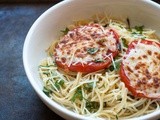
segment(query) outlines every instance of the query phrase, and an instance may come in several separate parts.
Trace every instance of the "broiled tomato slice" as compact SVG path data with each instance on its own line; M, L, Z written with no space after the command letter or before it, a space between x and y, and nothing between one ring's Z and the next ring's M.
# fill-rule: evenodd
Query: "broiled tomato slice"
M131 42L126 53L123 57L120 70L120 75L121 79L125 84L125 85L128 89L133 95L138 97L155 98L160 98L160 43L148 40L138 40L140 41L135 41Z
M105 28L99 24L92 23L90 24L78 27L70 31L63 37L62 37L58 43L55 48L55 52L54 57L55 55L55 60L58 66L66 70L77 72L79 72L88 73L100 70L106 68L110 65L113 58L118 54L118 50L119 38L117 34L113 29L109 28Z

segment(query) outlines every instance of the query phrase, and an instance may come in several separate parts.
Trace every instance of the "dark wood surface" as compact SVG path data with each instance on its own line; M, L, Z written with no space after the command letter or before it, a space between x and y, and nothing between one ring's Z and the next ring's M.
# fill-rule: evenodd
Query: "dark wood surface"
M53 112L42 102L33 89L30 83L29 82L24 70L22 59L22 51L25 38L26 35L29 29L35 20L46 10L50 7L54 5L56 3L51 3L49 4L0 4L0 120L63 120L62 118Z

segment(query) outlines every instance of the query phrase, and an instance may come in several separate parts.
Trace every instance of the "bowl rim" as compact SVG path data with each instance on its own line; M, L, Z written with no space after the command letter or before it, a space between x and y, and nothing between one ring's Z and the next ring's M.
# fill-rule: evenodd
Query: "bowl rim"
M23 47L23 51L22 56L24 69L28 79L31 85L34 89L34 90L44 103L53 111L62 117L64 117L60 114L63 113L67 119L69 117L77 119L82 119L86 120L92 117L83 116L85 115L80 115L72 111L71 111L52 100L47 96L43 93L43 92L38 86L34 80L34 78L31 73L28 66L28 62L26 58L28 48L31 36L32 36L33 32L34 31L36 27L43 18L52 11L59 8L60 7L65 5L66 4L71 4L71 3L76 1L74 0L68 0L64 0L52 6L42 13L35 21L30 28L26 36ZM132 120L135 119L150 119L157 116L160 116L160 109L156 111L149 114L144 115L137 118L132 118ZM157 3L153 1L149 0L142 0L137 2L140 2L145 3L152 6L160 9L160 5ZM76 0L77 2L78 0ZM80 0L78 1L82 1ZM53 109L54 107L54 111Z

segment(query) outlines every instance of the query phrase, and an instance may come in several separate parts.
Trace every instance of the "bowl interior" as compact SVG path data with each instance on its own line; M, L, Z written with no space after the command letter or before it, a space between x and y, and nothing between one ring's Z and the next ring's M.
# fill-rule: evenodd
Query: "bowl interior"
M139 25L143 25L147 28L150 28L156 30L156 33L160 35L160 26L159 22L160 16L159 11L160 13L160 9L159 5L151 1L141 0L141 1L115 0L66 0L52 7L39 17L35 22L29 31L24 44L23 57L25 70L31 84L37 93L44 102L45 103L53 110L58 114L67 119L74 118L85 118L81 116L66 110L66 109L60 106L46 97L42 91L42 89L43 85L38 73L38 67L40 60L41 60L47 57L45 51L49 46L52 42L53 40L58 39L60 35L60 31L64 29L67 25L71 24L74 20L85 19L90 17L93 15L101 13L105 13L105 14L110 16L116 18L124 19L129 18L131 23L131 26ZM151 114L143 116L142 118L152 118L153 116L157 117L158 116L158 112L156 112Z

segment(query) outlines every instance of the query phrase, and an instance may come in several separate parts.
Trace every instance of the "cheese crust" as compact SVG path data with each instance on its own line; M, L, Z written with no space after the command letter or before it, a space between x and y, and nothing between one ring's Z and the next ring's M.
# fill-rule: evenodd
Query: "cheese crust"
M109 54L109 51L113 51L111 52L117 51L117 41L113 32L110 28L105 28L99 24L91 23L90 24L78 27L70 31L64 36L62 37L58 43L55 48L55 59L60 62L64 65L66 65L69 67L72 63L72 65L76 65L77 63L86 64L92 64L91 62L101 61L105 62L106 59L111 58L111 54Z
M142 93L147 96L153 98L160 94L160 45L159 45L155 42L151 42L154 44L145 44L140 41L142 40L139 40L135 45L134 41L132 44L134 48L129 51L123 58L123 68L126 75L130 81L130 85L137 90L137 93Z

